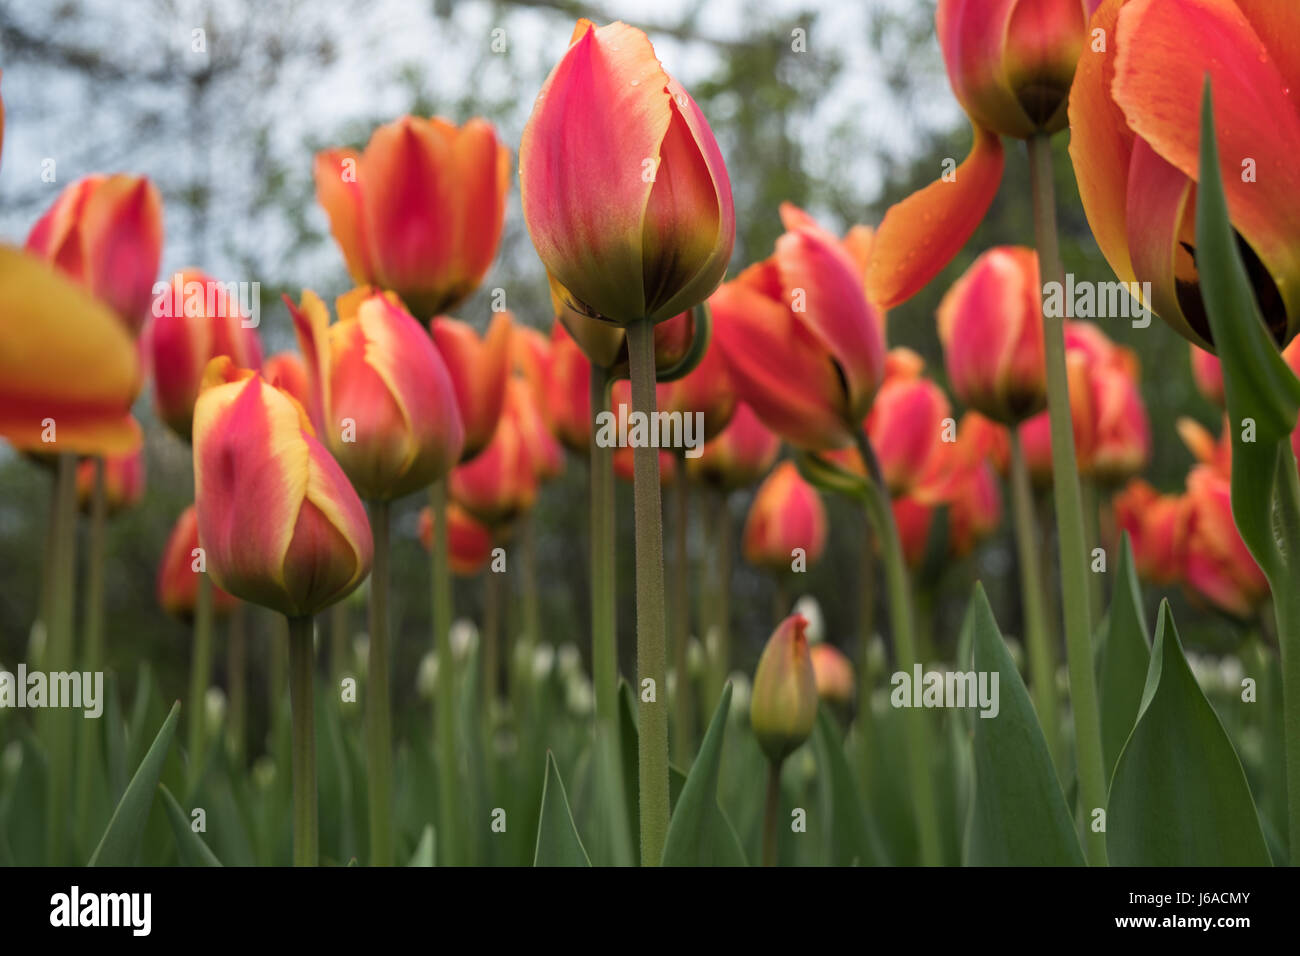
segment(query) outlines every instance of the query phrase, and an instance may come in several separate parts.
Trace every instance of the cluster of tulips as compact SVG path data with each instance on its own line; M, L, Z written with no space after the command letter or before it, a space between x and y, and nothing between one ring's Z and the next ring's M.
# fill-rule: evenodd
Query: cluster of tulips
M872 803L883 656L908 677L935 659L924 597L930 567L965 560L1008 519L1015 535L1025 672L1023 680L978 584L957 647L956 670L1000 673L1002 702L990 721L904 710L889 720L907 790L900 863L1277 862L1300 853L1300 481L1292 448L1300 405L1294 337L1300 320L1296 20L1286 4L1248 0L940 0L935 27L953 91L975 129L972 152L956 169L841 237L789 203L772 253L729 278L736 222L726 162L705 116L634 26L582 22L538 95L515 158L488 122L403 117L375 130L364 150L328 149L315 157L316 192L355 287L331 306L309 290L285 304L301 351L263 357L256 329L221 282L193 269L155 286L163 242L161 198L145 178L95 175L66 188L19 249L0 246L0 434L54 475L40 618L50 670L102 666L104 522L142 497L141 431L130 410L148 378L158 419L193 449L194 504L177 519L157 576L160 603L194 625L187 763L201 767L215 615L252 603L281 614L292 711L293 861L318 863L317 751L314 619L368 581L364 703L368 863L396 862L389 582L392 502L424 493L418 533L430 553L432 750L437 765L437 858L456 862L468 826L463 781L466 741L463 700L493 709L514 656L485 621L470 682L454 640L451 575L487 575L497 549L532 535L529 515L570 454L586 460L589 519L591 694L587 773L617 798L576 824L556 764L548 759L537 827L536 862L610 862L621 839L643 864L745 861L718 794L722 741L737 690L730 631L731 494L757 485L740 538L745 560L770 573L775 625L747 689L749 727L768 768L761 859L779 860L783 772L812 737L843 863L882 860ZM1083 207L1101 250L1120 280L1150 283L1150 308L1190 342L1197 382L1226 412L1222 440L1189 421L1178 425L1198 461L1182 495L1161 494L1140 479L1153 447L1135 356L1091 322L1044 314L1044 282L1060 281L1050 140L1066 127ZM1166 604L1151 642L1137 577L1246 619L1267 621L1280 649L1287 809L1263 824L1234 746L1192 678ZM886 313L927 285L966 244L1000 188L1005 139L1027 143L1035 245L986 249L944 295L936 316L945 374L886 340ZM847 496L868 520L857 578L868 596L883 570L887 653L875 642L869 599L858 647L837 650L806 603L790 613L800 574L823 556L830 530L823 493ZM524 218L554 305L549 335L501 311L483 334L451 316L480 285L497 252L516 164ZM64 860L99 743L52 714L47 856ZM609 442L601 416L618 411L700 416L703 449ZM709 503L700 588L707 593L692 642L687 528L691 490ZM615 580L616 475L634 484L635 582ZM78 500L90 523L83 643L73 617ZM635 594L635 671L620 677L615 607ZM132 814L115 813L94 857L121 853ZM524 659L544 645L533 593L524 624ZM152 749L122 800L158 782ZM1054 515L1060 587L1043 548ZM664 548L663 489L675 514ZM715 713L700 736L697 704Z

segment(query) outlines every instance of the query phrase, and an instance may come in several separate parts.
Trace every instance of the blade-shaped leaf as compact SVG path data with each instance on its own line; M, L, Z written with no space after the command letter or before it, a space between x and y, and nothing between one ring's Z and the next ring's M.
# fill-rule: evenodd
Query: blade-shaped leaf
M434 867L435 855L435 832L432 824L427 824L424 828L416 848L408 864L409 867Z
M821 781L830 791L830 825L827 831L829 842L827 861L833 865L862 865L877 866L885 864L885 852L867 816L843 750L843 743L825 707L819 709L814 736Z
M1162 602L1138 719L1116 765L1108 800L1107 845L1110 862L1116 865L1174 865L1179 866L1270 865L1271 861L1260 827L1257 812L1240 761L1218 717L1198 685L1188 665L1167 602Z
M176 701L119 802L99 843L89 862L89 866L126 866L133 864L148 819L154 796L175 731L181 704Z
M564 787L552 753L547 750L546 777L544 782L534 861L534 866L590 866L590 861L576 829Z
M182 865L196 867L221 867L221 863L198 834L193 831L190 819L165 784L159 784L158 789L162 797L167 816L174 834L178 855Z
M1099 684L1101 725L1104 766L1109 775L1112 771L1136 720L1150 659L1150 636L1144 617L1140 588L1137 580L1129 536L1124 532L1104 642L1101 647Z
M997 716L987 717L983 711L974 719L973 744L974 780L972 801L965 841L966 865L1084 865L1084 858L1053 763L1027 691L1005 645L981 585L977 584L968 614L971 624L972 652L975 675L987 673L990 690L996 674L999 690L991 695L998 704Z

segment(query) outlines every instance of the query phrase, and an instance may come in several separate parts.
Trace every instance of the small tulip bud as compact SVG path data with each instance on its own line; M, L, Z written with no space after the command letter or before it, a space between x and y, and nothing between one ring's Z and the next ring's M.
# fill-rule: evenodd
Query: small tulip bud
M801 615L791 615L780 624L767 643L755 673L750 708L751 725L761 748L771 762L779 762L801 745L811 733L816 716L818 700L813 668L805 631L807 622Z

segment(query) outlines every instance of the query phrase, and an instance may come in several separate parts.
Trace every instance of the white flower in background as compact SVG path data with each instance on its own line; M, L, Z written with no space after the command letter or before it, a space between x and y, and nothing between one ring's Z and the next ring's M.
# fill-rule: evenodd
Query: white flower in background
M436 686L439 664L436 652L429 651L422 657L417 670L416 686L419 696L424 699L432 699Z
M1220 660L1220 677L1224 691L1235 692L1240 690L1242 681L1245 677L1243 663L1237 656L1229 655Z
M698 679L704 675L706 660L704 648L699 639L691 638L688 643L687 650L687 672L691 679Z
M532 673L534 681L541 682L548 678L554 669L555 659L555 650L550 644L540 644L532 650ZM522 640L518 645L524 647Z
M255 786L262 791L269 791L274 784L276 776L276 767L273 759L264 755L256 760L252 768L252 775Z
M357 677L362 678L368 673L369 639L368 634L358 633L353 639L354 668Z
M207 727L211 730L220 727L225 718L227 707L226 695L222 689L214 686L207 689L204 699L204 703Z
M583 674L572 674L565 684L565 702L570 712L579 717L584 717L590 714L594 708L594 691L591 682Z
M824 616L819 603L812 595L805 594L796 601L792 612L803 616L807 622L805 633L808 642L813 644L822 642L825 638Z
M479 637L477 626L470 619L460 618L453 622L449 629L449 638L454 659L459 662L465 660L473 650L477 648Z
M582 666L581 652L573 642L566 642L558 648L558 668L560 675L565 676L580 673Z

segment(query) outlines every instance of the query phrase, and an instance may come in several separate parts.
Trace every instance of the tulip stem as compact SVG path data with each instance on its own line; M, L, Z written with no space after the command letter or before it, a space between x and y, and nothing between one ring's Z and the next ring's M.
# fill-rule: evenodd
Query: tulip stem
M292 718L293 838L293 860L295 866L316 866L318 861L318 840L316 750L314 723L313 672L314 667L313 638L313 624L311 616L289 617L289 677Z
M105 489L105 462L98 455L94 460L94 476L91 501L89 531L87 539L87 576L85 588L85 641L83 670L91 676L102 669L104 617L104 558L107 503ZM93 850L89 843L93 836L88 829L92 823L90 808L92 780L92 769L100 765L99 721L82 720L78 750L75 820L78 849Z
M778 823L781 790L781 772L783 761L768 761L768 768L763 830L762 865L766 867L775 867L777 863Z
M77 458L72 454L60 453L58 457L52 513L49 598L49 612L46 621L46 645L41 663L51 672L67 671L72 667L75 589L77 497L75 475ZM46 864L60 866L69 863L65 856L68 836L67 797L71 781L72 741L71 712L65 708L48 708L42 712L43 739L49 751Z
M206 736L206 712L205 695L210 684L213 649L212 640L214 610L211 578L206 570L198 573L196 587L197 592L193 628L193 640L188 705L189 709L188 732L189 788L192 793L199 779Z
M634 492L638 698L640 826L642 865L658 866L661 860L669 823L668 719L664 698L666 691L666 658L663 556L659 450L646 444L634 447ZM652 420L656 411L654 333L654 323L648 318L633 322L627 329L633 410Z
M520 518L520 539L523 569L523 582L524 628L525 640L530 651L538 644L541 638L540 626L540 606L537 573L537 544L536 521L531 509Z
M712 584L711 604L714 617L710 666L711 674L707 701L710 708L720 699L730 667L729 597L732 537L731 518L727 491L719 491L714 519L710 522L706 514L705 526L710 529L712 538L706 551L712 558L715 569Z
M236 761L242 762L245 751L245 736L247 704L247 666L246 661L247 647L245 621L245 608L242 603L234 606L229 613L228 622L227 672L228 702L227 739L229 752Z
M1300 861L1300 593L1295 584L1300 575L1300 475L1291 441L1285 438L1279 443L1278 472L1275 483L1286 572L1289 582L1272 588L1283 683L1283 736L1285 751L1290 859L1293 866Z
M673 750L679 768L689 769L693 746L693 715L691 685L688 669L688 656L690 633L688 546L689 484L686 478L685 457L678 455L677 485L674 491L674 549L673 572L674 579L673 638L674 669L676 675L673 708L674 725Z
M370 584L370 627L367 687L366 728L369 768L368 779L370 860L372 866L391 866L393 862L392 830L392 750L389 675L389 630L388 607L389 573L389 502L374 500L371 504L371 521L374 545L374 553Z
M1098 703L1095 681L1088 567L1080 482L1076 459L1066 365L1063 318L1044 313L1044 336L1053 472L1053 487L1058 529L1068 670L1075 734L1079 795L1085 817L1090 819L1094 810L1106 807L1106 781L1102 753ZM1039 133L1028 140L1036 244L1042 281L1064 283L1064 270L1059 256L1050 137ZM1105 833L1085 827L1087 858L1092 865L1106 865Z
M497 701L500 683L500 626L502 597L501 574L490 568L484 578L483 597L484 604L481 649L481 694L485 717L490 722ZM512 664L508 656L507 669Z
M900 671L911 674L916 663L915 626L912 599L904 555L888 492L873 448L865 432L859 430L855 435L859 452L871 477L865 499L868 515L882 546L896 662ZM916 816L921 863L935 867L941 863L940 830L931 769L929 730L924 710L908 709L904 718L908 744L907 761Z
M611 379L606 368L592 363L590 378L590 398L592 421L590 445L590 490L592 665L597 720L611 727L616 724L618 678L614 551L615 547L615 511L612 450L598 442L597 416L608 409Z
M1032 486L1017 428L1010 428L1010 475L1018 565L1020 573L1025 635L1031 681L1032 697L1041 727L1059 776L1062 772L1064 759L1058 723L1059 711L1056 689L1056 670L1055 651L1049 638L1039 552L1040 540L1034 513Z
M336 686L352 668L349 663L348 630L348 608L345 601L339 601L331 607L329 612L330 630L330 666Z
M435 696L435 722L439 788L439 825L437 842L442 853L444 866L459 863L458 842L460 819L458 804L458 764L456 726L456 668L450 640L450 630L453 612L447 524L447 481L445 477L433 483L430 490L430 502L433 519L432 581L434 645L439 664Z

